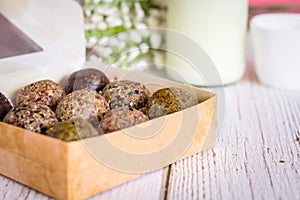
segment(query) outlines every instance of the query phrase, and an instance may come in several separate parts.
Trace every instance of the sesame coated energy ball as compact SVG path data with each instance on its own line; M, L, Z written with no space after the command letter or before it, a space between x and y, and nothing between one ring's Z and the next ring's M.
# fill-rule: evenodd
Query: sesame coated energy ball
M198 102L197 97L194 95L180 88L170 87L172 88L164 88L157 91L151 96L148 102L147 107L148 116L152 119L169 114L182 110L197 104Z
M20 106L29 103L34 103L48 106L49 107L53 110L55 110L58 103L65 95L65 93L63 89L56 83L50 80L40 80L42 81L35 82L26 86L19 91L16 98L16 105Z
M109 80L105 74L101 71L96 69L91 68L87 68L75 72L72 74L70 76L67 80L64 90L65 90L66 94L68 94L74 91L82 89L89 89L93 90L100 91L109 83Z
M58 123L55 125L46 130L43 134L52 137L68 142L92 137L97 136L99 136L99 134L93 127L89 122L81 118L76 118L74 119L73 119Z
M26 105L18 107L13 108L6 116L4 119L4 122L10 124L29 130L38 133L40 133L44 131L48 128L56 124L58 121L56 117L54 112L47 106L44 105L34 104L31 103Z
M71 119L80 117L84 119L89 121L105 113L109 110L109 106L107 102L103 96L102 96L97 92L93 90L87 89L81 89L83 90L79 90L72 92L74 93L69 94L62 99L58 105L56 110L56 114L59 120L61 121L65 121Z
M124 106L131 107L138 109L144 107L146 104L150 95L150 93L142 83L126 80L121 80L121 81L109 83L103 90L103 95L109 104L111 109L113 109Z
M125 107L120 107L122 108L118 108L111 110L105 114L101 117L100 126L104 132L105 133L107 133L119 130L136 125L145 122L149 120L148 116L144 114L140 111L133 108Z
M0 92L0 120L1 122L6 115L12 108L12 106L8 99L7 99L5 95Z

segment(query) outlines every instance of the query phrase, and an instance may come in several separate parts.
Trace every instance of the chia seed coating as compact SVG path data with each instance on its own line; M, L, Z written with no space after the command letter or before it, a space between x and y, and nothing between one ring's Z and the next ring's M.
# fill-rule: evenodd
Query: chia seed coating
M11 110L10 111L6 116L4 119L4 122L10 124L29 130L37 133L41 133L42 132L48 128L56 124L58 121L56 117L54 112L47 106L43 105L29 103L29 104L20 107L16 107Z
M3 119L12 108L12 106L9 101L5 96L5 95L0 92L0 121L4 120Z
M169 114L182 110L195 105L198 103L197 97L194 95L180 88L170 87L172 88L164 88L157 91L151 96L148 102L147 107L148 116L152 119Z
M58 123L55 125L46 130L43 134L52 137L68 142L92 137L96 136L100 135L99 134L93 127L89 122L81 118L75 118L77 119L73 119Z
M59 120L61 121L65 121L71 119L80 117L84 119L89 121L105 113L109 110L109 106L107 102L103 96L102 96L97 92L93 90L85 89L81 89L83 90L79 90L72 92L74 93L69 94L62 99L58 105L56 110L56 114Z
M140 83L127 80L121 80L121 81L109 83L103 90L103 95L109 104L111 109L113 109L124 106L131 107L138 109L144 107L146 104L150 95L150 93L143 84Z
M74 91L82 89L89 89L93 90L100 91L109 83L109 80L103 72L99 70L90 68L86 68L88 69L83 69L75 72L71 74L67 81L66 85L64 89L65 89L66 94L68 94Z
M63 89L56 83L50 80L43 80L41 81L35 82L26 86L19 91L16 98L16 105L20 106L29 103L34 103L48 106L49 107L53 110L55 110L58 103L65 95L65 93Z
M105 133L107 133L119 130L136 125L145 122L149 120L148 116L147 116L140 111L133 108L125 107L120 107L122 108L118 108L111 110L102 116L100 123L100 126L104 132Z

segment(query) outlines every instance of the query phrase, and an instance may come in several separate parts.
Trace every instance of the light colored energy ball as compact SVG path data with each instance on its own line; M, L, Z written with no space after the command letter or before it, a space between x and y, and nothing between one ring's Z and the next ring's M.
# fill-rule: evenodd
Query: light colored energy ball
M35 82L28 85L21 89L18 93L16 99L16 105L20 106L29 103L34 103L48 106L49 107L53 110L55 110L57 105L61 99L65 96L65 92L64 91L60 86L60 85L50 80L40 80L42 81Z
M47 106L43 105L29 103L28 105L13 108L6 116L4 119L4 122L10 124L29 130L37 133L41 133L58 122L54 112Z
M87 89L81 89L83 90L78 90L71 93L64 97L57 106L56 113L57 116L60 121L65 121L71 119L80 117L84 119L89 121L101 116L101 115L105 113L109 110L109 106L107 102L103 96L102 96L97 92L93 90Z

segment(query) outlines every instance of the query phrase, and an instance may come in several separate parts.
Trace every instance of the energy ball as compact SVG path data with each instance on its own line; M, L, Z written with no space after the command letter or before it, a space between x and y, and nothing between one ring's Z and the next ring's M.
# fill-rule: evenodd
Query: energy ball
M131 107L138 109L144 107L146 104L150 95L150 93L142 83L126 80L121 80L121 81L109 83L103 90L102 94L109 104L111 109L113 109L124 106Z
M34 104L31 103L20 107L16 107L11 110L10 111L6 116L4 119L4 122L10 124L29 130L38 133L40 133L44 131L48 128L56 124L58 121L56 117L54 112L47 106L44 105Z
M101 117L100 126L104 132L105 133L107 133L119 130L136 125L145 122L149 120L148 116L144 114L140 111L133 108L125 107L120 107L122 108L118 108L111 110L105 114Z
M139 111L140 111L146 115L148 115L147 111L147 107L146 106L139 109Z
M35 82L26 86L19 91L16 98L16 105L20 106L29 103L34 103L48 106L49 107L53 110L55 110L58 103L65 95L65 93L63 89L56 83L50 80L40 80L42 81Z
M92 137L96 136L100 135L99 134L93 127L90 123L85 120L81 118L75 118L77 119L66 120L68 121L61 122L53 126L46 130L43 134L52 137L68 142Z
M164 88L157 91L151 96L148 102L147 107L148 116L152 119L169 114L182 110L195 105L198 103L197 97L194 95L184 90L179 88L172 87L170 88Z
M5 96L5 95L0 92L0 121L4 120L3 119L12 108L12 106L8 99Z
M96 117L92 118L92 119L88 121L99 134L100 135L104 134L104 133L100 125L100 119L97 117Z
M93 90L87 89L81 89L83 90L79 90L72 92L74 93L69 94L62 99L58 105L56 110L56 114L59 120L61 121L65 121L71 119L80 117L84 119L89 121L95 119L93 118L98 117L109 110L109 106L107 102L103 96L102 96L97 92Z
M88 68L77 71L70 75L70 76L67 80L66 85L64 89L66 93L67 94L68 94L74 91L84 89L89 89L93 90L100 91L109 83L109 80L105 74L101 71L96 69Z

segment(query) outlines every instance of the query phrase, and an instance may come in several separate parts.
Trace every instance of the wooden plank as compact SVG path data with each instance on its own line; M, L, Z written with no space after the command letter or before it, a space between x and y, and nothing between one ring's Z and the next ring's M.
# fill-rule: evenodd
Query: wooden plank
M163 197L161 193L164 189L164 170L158 170L158 171L150 173L147 174L137 179L130 182L124 184L111 190L107 191L103 193L90 198L90 200L103 200L112 199L116 200L131 199L141 199L145 200L162 199Z
M0 175L0 199L4 200L19 199L23 199L32 200L36 199L43 200L50 200L50 198L25 186L14 181L5 177Z
M246 74L246 78L239 84L230 86L225 88L226 98L226 115L224 125L216 147L212 150L186 159L176 163L171 166L170 180L167 195L167 199L300 199L300 144L299 140L300 120L300 96L299 92L291 91L285 91L268 88L259 84L256 77L252 66L251 65Z
M127 198L134 199L143 199L147 200L158 199L163 199L165 194L160 192L165 190L165 174L167 169L157 171L150 173L146 174L139 178L132 181L119 186L113 189L92 197L88 200L114 199L115 200ZM29 200L33 200L37 199L44 200L50 200L51 198L40 193L14 181L5 177L0 176L0 199L5 200L17 199L20 200L24 199Z

